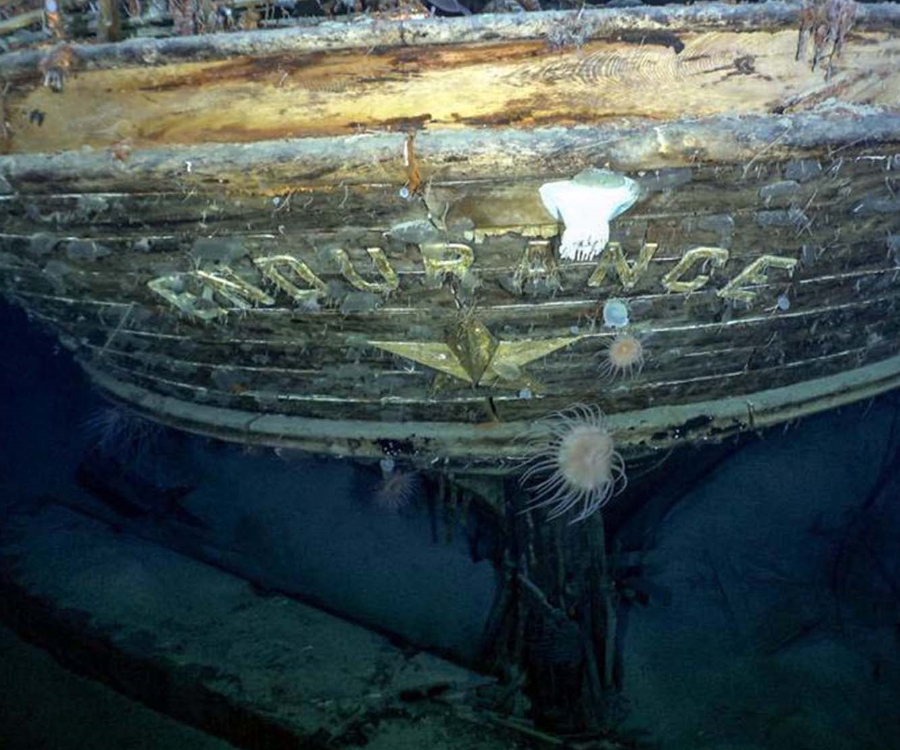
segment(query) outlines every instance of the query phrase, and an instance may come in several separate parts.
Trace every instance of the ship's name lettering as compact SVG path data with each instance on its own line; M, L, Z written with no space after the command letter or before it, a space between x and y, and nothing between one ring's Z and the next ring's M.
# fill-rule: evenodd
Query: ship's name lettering
M226 266L210 271L201 269L158 277L147 283L153 292L181 312L200 320L211 320L227 313L225 303L240 310L276 305L275 289L300 306L315 306L330 295L328 283L301 258L288 253L252 259L261 283L256 285ZM723 271L730 257L729 249L713 246L689 248L658 282L666 292L687 294L699 291L708 285L714 272ZM659 244L644 243L634 261L627 258L619 242L610 242L586 283L591 288L600 287L614 275L625 292L633 289L648 271ZM402 281L381 247L371 247L366 250L377 277L367 270L364 278L345 250L338 248L330 251L336 270L355 290L387 296L399 288ZM506 286L524 296L538 284L546 288L561 288L559 265L548 240L529 241ZM426 287L439 286L451 276L460 279L477 272L473 247L460 243L433 243L419 246ZM764 254L748 263L715 292L720 298L750 305L754 302L760 286L767 284L772 269L791 276L797 263L795 258Z

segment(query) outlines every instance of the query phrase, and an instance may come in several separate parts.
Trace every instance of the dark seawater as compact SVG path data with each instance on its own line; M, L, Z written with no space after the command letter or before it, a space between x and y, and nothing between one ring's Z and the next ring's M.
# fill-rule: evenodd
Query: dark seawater
M730 455L693 474L691 486L661 500L633 499L640 512L611 506L607 528L620 542L617 731L642 747L738 749L789 748L900 749L900 395L890 394L743 440ZM378 467L227 445L124 419L92 390L69 355L18 309L0 305L0 533L29 508L84 506L121 519L111 532L117 541L147 557L155 544L179 547L252 583L252 596L276 599L286 593L383 634L402 648L424 648L465 664L477 663L500 576L494 565L501 542L480 514L439 507L433 480L415 475L398 481L388 502ZM34 747L97 747L225 747L223 743L149 712L88 680L76 678L5 629L0 632L0 748ZM583 656L579 629L559 613L530 621L522 636L530 658L568 691ZM123 611L141 611L123 597L133 597L158 615L183 582L130 579L107 588ZM676 451L660 466L653 496L663 498L678 480L706 461L703 450ZM89 557L68 551L52 560L62 571L83 568Z

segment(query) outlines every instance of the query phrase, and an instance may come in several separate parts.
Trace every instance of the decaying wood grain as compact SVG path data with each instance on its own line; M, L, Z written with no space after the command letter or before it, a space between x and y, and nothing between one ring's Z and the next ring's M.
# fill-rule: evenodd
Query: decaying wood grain
M74 47L61 92L42 84L50 51L0 57L0 76L10 83L9 104L11 135L4 146L9 153L108 148L127 142L131 148L167 147L174 144L245 143L262 140L343 135L372 131L507 126L517 127L590 125L627 118L659 122L723 114L754 114L805 111L830 99L852 104L895 105L900 95L896 61L900 48L897 14L887 9L862 12L829 80L804 59L796 60L798 28L796 11L766 4L767 14L745 8L739 13L718 8L694 12L652 9L612 14L584 13L577 22L592 31L579 45L555 50L548 45L547 29L572 17L547 14L512 27L504 20L414 21L385 30L373 23L330 25L274 37L240 34L193 40L133 41L114 46ZM677 43L663 44L651 35L663 27ZM727 27L722 19L734 17L740 22ZM44 113L38 125L31 113Z
M765 4L703 4L594 9L520 14L474 15L464 18L425 18L391 22L378 18L356 18L343 21L325 21L321 19L297 19L297 28L277 30L156 39L131 39L116 45L84 45L79 52L88 66L96 68L147 63L159 64L162 60L180 61L225 59L237 55L265 56L340 49L367 49L386 46L467 44L508 40L546 39L562 26L570 26L575 18L586 31L583 39L648 34L644 40L659 43L665 34L702 30L752 31L757 30L800 29L801 6L796 3L769 2ZM866 31L895 28L900 21L900 11L893 3L859 4L855 12L854 29ZM10 74L27 74L40 58L40 51L14 53L3 56L3 69ZM639 44L641 37L629 36Z
M530 131L485 129L425 132L416 135L416 152L423 179L478 181L495 177L535 179L571 175L587 167L600 164L625 172L709 163L750 163L750 169L773 159L840 154L849 144L890 145L897 143L898 116L895 112L837 107L822 113L772 117L708 118L663 124L612 124L597 127L545 128ZM402 157L406 134L375 133L344 137L259 142L254 144L177 146L149 149L87 151L0 156L0 193L116 193L181 192L183 196L202 194L275 196L322 186L334 190L346 186L390 184L399 189L407 179Z

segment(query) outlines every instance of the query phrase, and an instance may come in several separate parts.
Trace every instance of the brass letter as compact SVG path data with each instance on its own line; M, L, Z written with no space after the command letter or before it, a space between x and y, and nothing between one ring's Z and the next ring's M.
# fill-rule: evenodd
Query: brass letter
M347 253L342 249L335 249L331 252L338 263L342 274L352 286L360 291L387 294L398 288L399 284L398 276L390 264L383 250L379 247L369 247L367 251L377 270L385 280L385 283L367 281L358 274L351 262Z
M305 262L289 255L280 255L261 258L254 258L253 262L263 275L289 296L297 303L309 302L327 296L328 290L326 283L312 271ZM297 277L308 284L311 288L300 289L284 272L289 270Z
M216 303L214 297L218 295L228 301L235 307L242 310L252 309L256 304L273 305L275 300L262 290L245 281L229 268L224 267L213 273L200 270L184 273L171 274L148 281L148 287L182 313L205 322L227 314L228 310ZM192 280L198 282L200 295L188 290L187 283Z
M720 297L734 301L741 301L751 305L758 293L755 289L741 288L749 285L756 286L768 284L767 269L772 267L786 271L790 277L797 263L797 259L771 255L763 255L746 266L742 271L717 293Z
M275 300L259 288L248 283L228 267L222 267L214 272L199 270L193 272L196 277L200 279L203 284L209 287L232 303L235 307L246 310L251 308L258 304L269 306L274 304Z
M698 274L692 281L681 281L680 278L696 264L708 261L715 267L721 267L728 261L729 253L727 249L716 247L697 247L686 251L680 261L662 279L663 286L670 292L690 293L703 287L709 280L709 276L705 274Z
M425 274L430 286L441 286L446 275L454 275L462 280L474 261L474 254L472 248L467 245L458 243L435 243L422 245L420 249L423 258Z
M190 273L175 273L150 280L147 284L150 290L166 301L177 310L184 314L204 322L211 321L218 317L226 315L226 310L218 305L210 299L201 302L201 297L185 289L187 280L194 276Z
M599 287L604 280L609 267L614 267L624 289L629 290L633 288L639 279L646 271L653 256L658 248L658 243L643 243L637 261L632 264L626 258L619 242L610 242L587 283L589 287Z
M528 242L512 278L512 284L518 294L522 294L523 290L532 291L539 289L543 291L556 291L561 288L558 267L550 247L550 242L546 240L536 240Z

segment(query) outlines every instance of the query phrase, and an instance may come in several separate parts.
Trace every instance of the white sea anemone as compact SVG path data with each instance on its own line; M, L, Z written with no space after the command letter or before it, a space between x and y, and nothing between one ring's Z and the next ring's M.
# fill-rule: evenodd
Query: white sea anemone
M539 445L520 481L534 494L528 508L549 507L548 517L552 519L578 509L570 523L582 521L597 511L626 486L625 466L606 424L606 420L600 408L577 405L542 420L538 426L543 433L550 432L550 438Z
M390 512L397 512L409 504L418 492L418 479L414 473L397 469L395 462L392 458L388 457L381 460L379 464L382 476L376 488L373 499L376 506L383 510Z
M152 454L158 443L163 432L162 426L145 418L126 407L117 404L103 407L95 411L82 423L90 443L90 448L102 456L115 458L132 467L142 467Z
M631 334L619 333L610 343L605 352L604 360L600 368L601 372L608 377L614 378L619 376L632 377L640 372L644 364L644 349L640 340Z
M559 250L561 259L572 260L591 260L599 257L607 245L610 234L610 221L629 209L640 196L640 189L637 183L626 176L602 169L591 168L583 171L570 180L552 182L542 185L539 190L540 196L547 211L564 224Z

